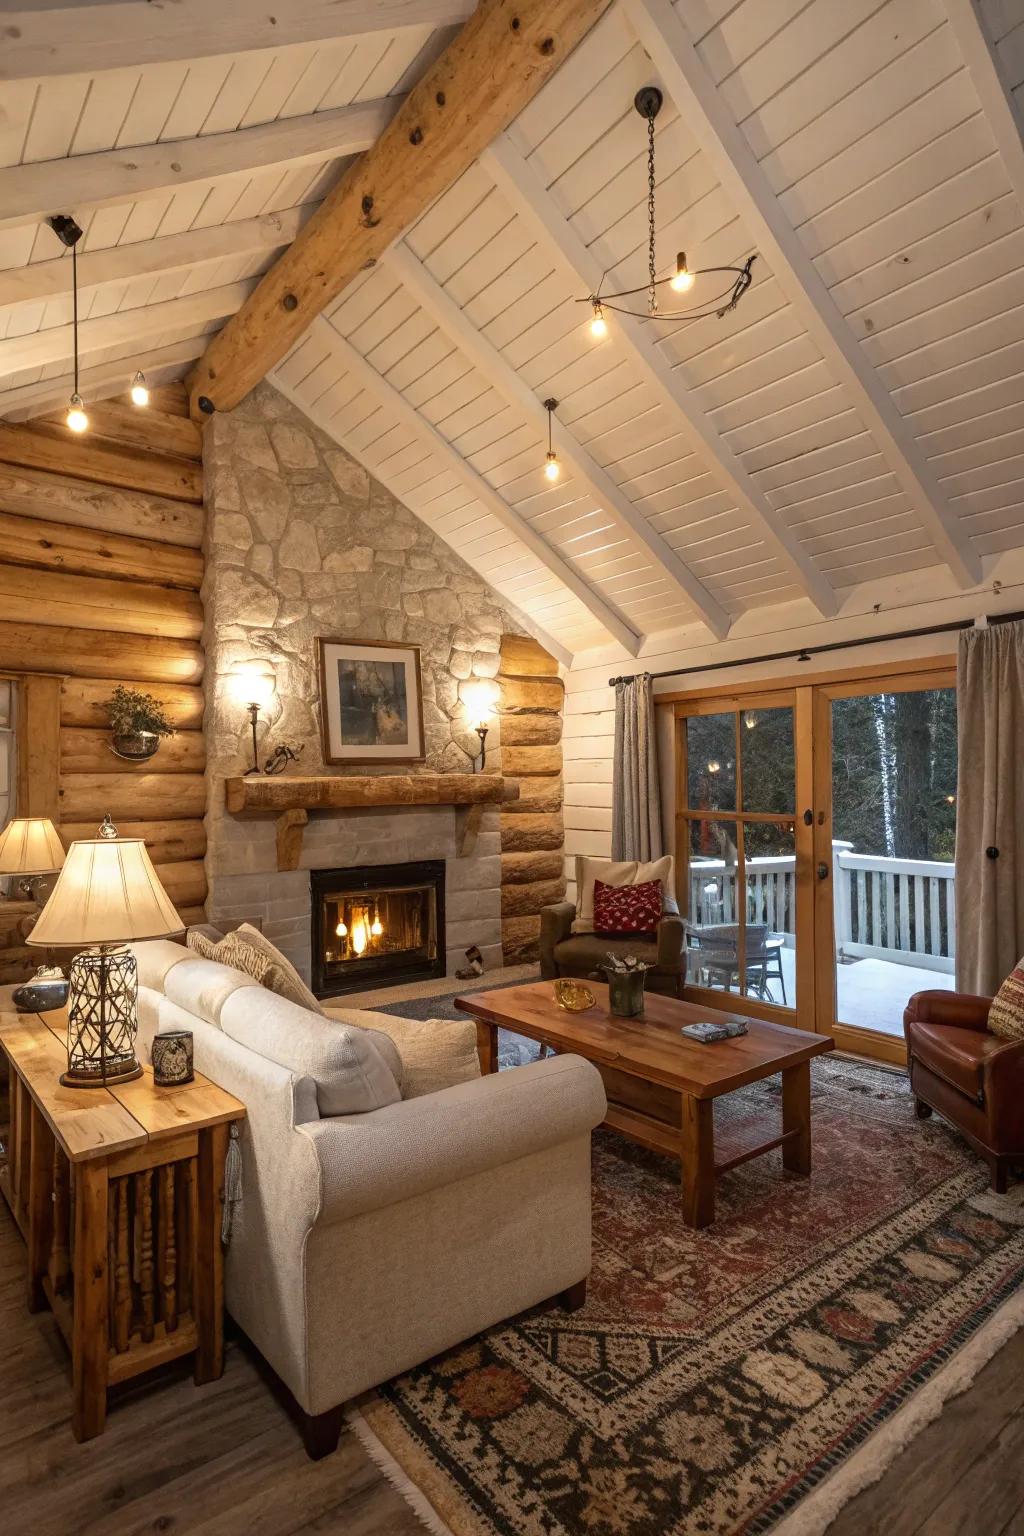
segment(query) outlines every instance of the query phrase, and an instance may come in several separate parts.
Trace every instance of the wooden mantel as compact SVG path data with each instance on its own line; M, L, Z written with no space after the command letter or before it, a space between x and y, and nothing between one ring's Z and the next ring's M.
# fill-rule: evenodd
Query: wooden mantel
M362 809L386 807L471 806L515 800L519 795L519 784L496 774L419 773L407 775L309 776L270 777L266 776L234 777L225 780L226 809L231 812L269 812L277 815L277 855L279 871L297 869L309 810Z

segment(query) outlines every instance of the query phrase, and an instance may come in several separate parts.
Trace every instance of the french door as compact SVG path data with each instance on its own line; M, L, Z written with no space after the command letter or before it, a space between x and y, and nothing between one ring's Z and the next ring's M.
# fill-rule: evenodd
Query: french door
M952 988L955 949L953 854L956 811L955 672L948 657L872 675L868 669L777 688L679 697L673 704L676 721L676 814L677 892L688 935L687 994L711 1007L729 1008L834 1035L839 1046L892 1061L903 1061L902 1013L909 995L925 988Z

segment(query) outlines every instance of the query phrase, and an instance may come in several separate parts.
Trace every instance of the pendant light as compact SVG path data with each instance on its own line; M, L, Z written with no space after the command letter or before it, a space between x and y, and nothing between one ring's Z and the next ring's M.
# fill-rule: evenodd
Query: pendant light
M554 482L560 478L561 468L556 454L553 447L552 434L552 421L553 413L559 403L556 399L551 398L544 401L544 407L548 413L548 446L544 474L549 481Z
M70 215L57 215L49 221L57 237L71 251L72 273L73 311L74 384L65 420L68 428L78 435L88 430L89 422L79 388L78 302L77 257L77 245L82 236L82 229Z
M135 373L130 390L130 397L134 405L141 408L148 406L150 397L144 374L140 369Z

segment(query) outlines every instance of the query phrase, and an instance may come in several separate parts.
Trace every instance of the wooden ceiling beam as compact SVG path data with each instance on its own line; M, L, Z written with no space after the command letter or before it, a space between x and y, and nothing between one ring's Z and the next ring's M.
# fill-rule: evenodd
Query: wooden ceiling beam
M753 530L824 617L833 617L839 608L834 589L726 443L683 380L681 369L672 367L656 345L653 328L636 316L609 312L609 331L613 344L618 344L641 377L650 385L696 453L733 498ZM526 220L541 246L554 251L569 275L591 294L599 291L604 273L599 260L573 228L540 178L504 133L482 155L481 162L518 215Z
M349 167L291 247L268 272L249 301L211 345L189 382L194 415L202 398L213 409L232 409L295 344L317 314L366 267L374 264L443 190L468 168L484 148L526 106L607 8L607 0L482 0L475 13L407 97L372 149Z
M0 168L0 228L42 221L57 213L105 206L166 193L192 182L212 180L278 165L319 162L360 153L374 143L394 116L402 98L393 96L233 131Z
M361 387L434 454L459 481L520 542L538 562L561 582L614 639L621 643L631 656L637 656L642 638L532 526L430 421L420 414L393 385L376 370L361 353L323 317L318 317L310 332L344 364L346 370ZM380 479L380 468L366 463L369 472ZM339 439L347 452L353 453L352 445ZM309 408L296 398L296 404L305 411ZM285 387L275 379L276 386Z
M797 233L786 217L742 131L709 74L671 0L624 0L625 11L688 130L692 133L744 225L837 381L841 383L902 489L909 496L940 557L963 587L971 587L981 580L981 560L942 489L939 479L830 293Z
M131 281L144 276L161 276L214 260L241 258L287 247L317 205L310 203L291 209L107 248L80 252L78 259L79 293L110 283ZM0 308L31 302L44 302L71 292L71 263L65 254L50 260L31 262L23 266L0 270Z
M976 0L944 0L949 21L981 103L1020 206L1024 208L1024 127L993 43L987 32L981 8Z
M441 27L465 21L473 9L472 0L287 0L274 8L259 0L175 0L175 4L155 5L149 0L59 0L56 4L3 11L0 81L143 66L301 43L324 41L412 27Z
M181 377L185 367L201 355L210 339L204 333L171 344L142 352L132 349L121 359L80 371L79 389L88 404L112 398L125 393L136 370L142 370L150 386L157 386ZM11 421L25 421L66 405L73 388L73 374L68 373L0 392L0 418Z
M555 415L551 423L555 451L597 503L623 527L651 560L656 570L719 639L726 637L732 618L605 470ZM493 388L547 438L548 414L542 401L433 278L407 245L400 242L386 256L386 265Z

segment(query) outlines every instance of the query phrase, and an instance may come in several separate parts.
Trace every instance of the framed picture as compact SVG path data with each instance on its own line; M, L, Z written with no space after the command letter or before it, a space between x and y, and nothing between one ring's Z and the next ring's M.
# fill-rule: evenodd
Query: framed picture
M331 764L377 764L422 762L425 756L419 646L321 638L317 640L324 762Z

